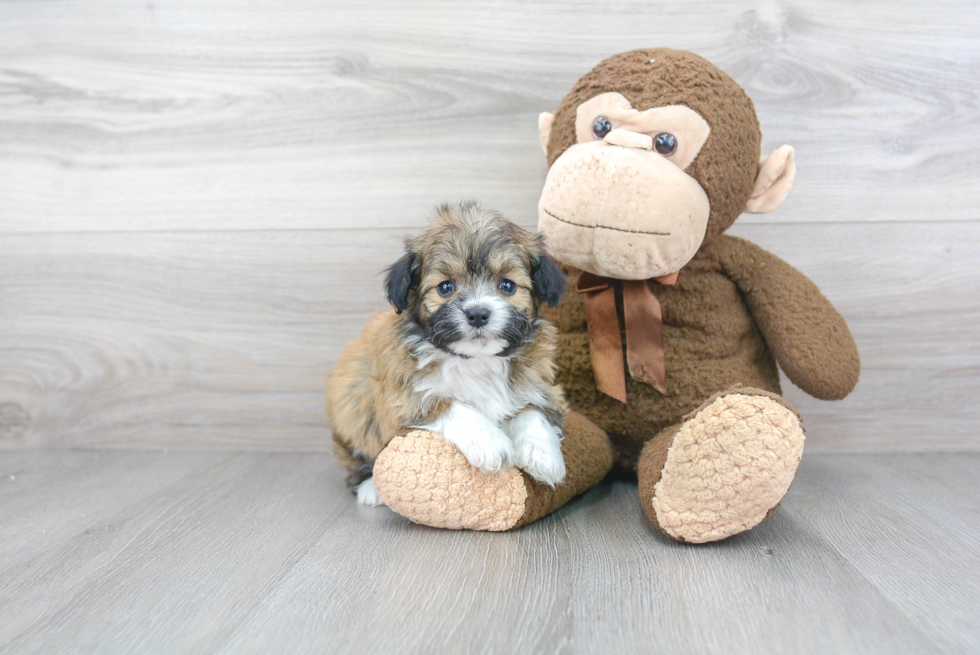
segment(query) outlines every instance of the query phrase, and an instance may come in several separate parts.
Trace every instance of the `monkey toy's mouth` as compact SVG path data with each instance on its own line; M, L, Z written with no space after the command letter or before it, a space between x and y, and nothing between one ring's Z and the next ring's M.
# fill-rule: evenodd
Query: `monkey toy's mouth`
M588 229L603 229L632 234L636 234L658 236L670 236L670 232L654 231L648 231L629 229L598 224L594 225L588 225L571 221L560 217L546 208L541 208L544 212L554 219L565 224Z
M695 255L703 240L710 212L707 195L697 182L661 155L595 142L574 144L555 160L548 173L538 206L539 232L545 234L548 247L561 254L561 260L567 265L605 277L636 280L662 277L676 272Z

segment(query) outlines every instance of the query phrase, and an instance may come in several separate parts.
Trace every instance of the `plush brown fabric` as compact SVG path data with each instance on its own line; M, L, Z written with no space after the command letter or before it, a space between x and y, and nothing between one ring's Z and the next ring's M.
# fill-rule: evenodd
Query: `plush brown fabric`
M795 476L803 444L802 420L792 405L773 393L737 385L707 399L698 409L685 416L682 423L668 428L649 441L644 447L637 465L637 482L643 511L657 529L673 539L696 542L713 541L741 532L765 519L773 512ZM663 526L656 508L668 502L658 484L670 466L667 458L674 455L674 500L679 495L688 502L681 515L674 511L673 526ZM697 462L691 459L689 452L697 452L702 456ZM702 440L691 441L700 432ZM711 439L723 435L719 442Z
M558 329L558 381L564 387L570 405L607 431L614 445L618 467L632 472L642 446L667 427L675 424L714 393L740 383L778 393L780 389L776 363L736 284L725 275L713 249L700 252L681 272L675 284L668 286L648 281L662 306L667 395L634 379L626 379L628 404L624 404L598 391L592 372L583 301L577 294L567 294L563 304L545 313ZM565 268L570 282L577 280L578 270ZM622 314L622 300L617 298L618 311Z
M770 514L793 479L803 446L802 427L794 409L781 399L777 361L793 382L817 398L841 399L854 388L861 370L857 350L846 323L810 280L782 260L749 242L722 234L744 209L757 182L761 136L751 100L733 80L699 56L666 48L627 52L610 58L582 77L562 102L554 118L547 146L549 166L575 141L575 111L580 103L608 91L622 93L638 111L665 105L684 105L698 112L710 125L710 135L686 172L702 186L710 201L710 218L701 248L670 285L654 279L643 282L660 303L667 393L627 376L625 383L626 405L598 390L590 355L584 293L567 293L561 305L543 313L559 331L556 364L573 413L568 416L563 446L569 478L555 490L535 484L524 476L527 493L526 508L514 528L544 516L599 481L612 467L639 479L641 502L653 522L673 539L693 541L717 540L751 527ZM760 185L757 209L773 208L786 195L794 173L792 149L780 149ZM711 476L724 467L735 472L741 495L728 504L724 496L727 483ZM685 523L685 506L698 505L697 485L703 482L712 494L710 503L691 512L693 526ZM616 283L614 301L621 342L626 342L622 285ZM562 266L571 287L582 271ZM614 370L627 370L626 354L620 350ZM554 259L562 260L562 244L551 243ZM730 436L734 450L717 456ZM665 529L657 518L658 510L673 527ZM716 453L698 450L700 443L710 444ZM720 506L717 523L708 517ZM667 493L654 493L659 481ZM678 457L669 456L676 441ZM745 454L747 469L737 460Z
M860 366L856 347L845 322L810 280L778 258L747 241L724 235L707 244L681 272L674 286L648 282L661 303L667 379L667 396L636 380L627 379L627 406L598 391L592 374L583 300L576 294L568 294L563 304L545 314L559 328L558 377L571 405L609 433L616 450L618 466L633 471L641 447L664 429L675 424L714 393L739 384L776 393L781 392L774 350L791 380L816 397L841 398L855 386ZM571 284L578 278L578 270L564 268ZM617 298L618 311L622 312L622 300Z
M728 277L737 285L777 362L793 383L814 397L826 400L843 399L855 388L860 374L860 361L856 345L847 324L813 282L781 259L750 242L734 237L727 237L719 240L711 249Z
M534 482L528 475L514 468L489 475L470 465L458 450L438 436L423 430L414 430L392 440L378 458L373 470L375 485L382 499L394 511L416 523L438 528L495 531L515 529L555 511L576 496L595 486L612 467L612 451L606 434L580 414L571 411L566 415L562 450L566 465L566 479L554 488Z
M612 468L613 454L608 438L604 432L582 415L573 411L566 416L564 427L565 438L562 443L562 450L566 465L566 477L564 482L554 488L537 483L523 473L527 493L525 514L514 527L519 527L543 517L559 508L575 497L597 485Z
M654 526L661 532L666 533L658 521L651 500L653 498L656 485L660 480L668 455L670 447L683 424L678 424L666 428L645 444L638 459L637 468L637 477L638 491L643 511Z
M711 131L699 154L686 170L703 188L709 199L711 210L705 241L709 241L729 227L743 211L752 191L759 166L761 134L752 101L738 84L712 64L695 54L666 48L636 50L615 55L603 61L580 79L562 101L555 115L548 145L548 162L549 168L563 151L576 142L575 129L576 110L579 104L602 93L617 92L626 97L637 111L667 105L684 105L698 112L710 125Z

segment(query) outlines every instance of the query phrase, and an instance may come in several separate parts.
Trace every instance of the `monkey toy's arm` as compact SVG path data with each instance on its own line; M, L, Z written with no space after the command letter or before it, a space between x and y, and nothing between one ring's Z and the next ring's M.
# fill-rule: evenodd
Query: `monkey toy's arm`
M859 378L860 363L857 347L845 321L812 281L787 263L753 243L725 235L716 240L717 255L725 271L738 287L778 363L793 383L814 397L827 400L842 399L852 391Z

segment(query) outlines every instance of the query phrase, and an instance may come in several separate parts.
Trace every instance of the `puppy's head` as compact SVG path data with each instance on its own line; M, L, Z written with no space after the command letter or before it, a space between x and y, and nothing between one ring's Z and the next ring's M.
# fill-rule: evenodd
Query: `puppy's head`
M406 254L387 270L386 295L398 313L407 311L414 331L441 350L463 356L510 356L532 338L540 301L556 306L564 291L564 276L544 248L543 237L529 232L508 221L496 212L482 209L472 202L458 205L441 205L427 230L406 242Z

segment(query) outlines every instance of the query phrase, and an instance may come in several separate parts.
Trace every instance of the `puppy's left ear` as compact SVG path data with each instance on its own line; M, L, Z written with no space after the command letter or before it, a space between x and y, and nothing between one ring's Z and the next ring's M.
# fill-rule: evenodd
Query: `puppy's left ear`
M561 270L550 256L543 254L532 261L532 279L535 292L538 298L553 308L558 304L564 294L566 282L565 277Z
M414 252L409 251L386 270L385 289L387 298L399 314L408 307L408 297L413 284L413 273L415 269L416 256Z

